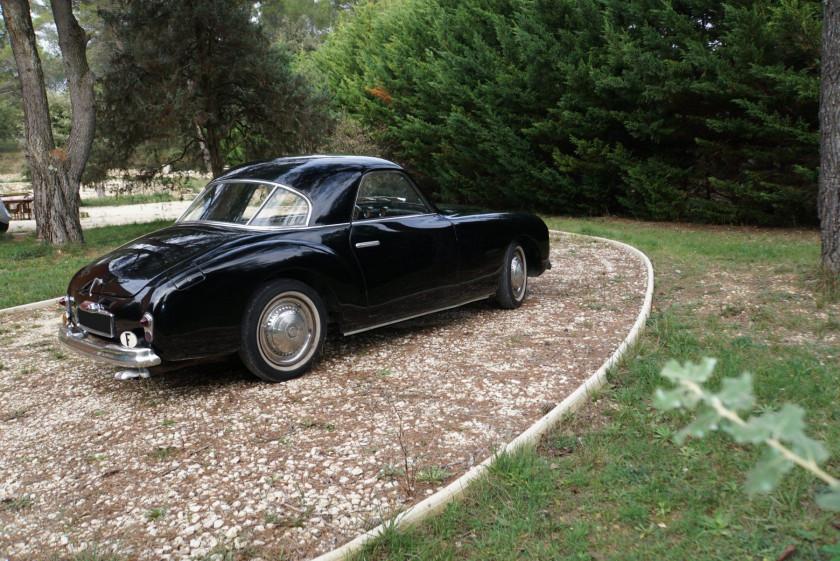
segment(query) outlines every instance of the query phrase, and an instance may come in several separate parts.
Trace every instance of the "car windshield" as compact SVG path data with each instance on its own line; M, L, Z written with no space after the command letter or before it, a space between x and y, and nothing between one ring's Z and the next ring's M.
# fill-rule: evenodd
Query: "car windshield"
M256 226L287 227L299 227L308 225L309 203L304 197L280 185L245 181L212 183L201 193L182 216L178 222L195 221L204 221L223 222Z

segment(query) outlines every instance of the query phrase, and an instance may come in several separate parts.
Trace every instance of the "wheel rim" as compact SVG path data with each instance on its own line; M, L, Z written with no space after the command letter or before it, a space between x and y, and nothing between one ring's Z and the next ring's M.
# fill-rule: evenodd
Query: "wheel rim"
M510 266L510 286L512 294L517 301L521 300L524 296L527 283L527 277L526 260L522 248L517 246L511 259Z
M317 311L313 302L303 294L292 292L279 295L264 308L258 326L258 345L260 353L269 365L280 370L293 368L307 359L314 352L320 326Z

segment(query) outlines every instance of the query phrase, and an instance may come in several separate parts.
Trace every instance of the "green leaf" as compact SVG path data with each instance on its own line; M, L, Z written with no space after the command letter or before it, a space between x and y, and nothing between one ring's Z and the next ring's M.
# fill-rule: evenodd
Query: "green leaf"
M687 380L701 384L707 381L712 375L717 360L713 358L704 357L699 364L688 361L682 365L674 360L668 361L661 371L661 375L678 384L682 380Z
M826 493L821 494L816 497L816 502L823 510L836 511L840 512L840 486L838 486Z
M799 456L807 460L813 461L818 465L827 459L829 455L822 442L810 438L802 434L797 437L792 439L792 451Z
M751 374L745 371L739 378L725 378L722 382L722 387L717 396L728 409L738 410L750 408L754 402L754 398L752 392L753 387Z
M670 390L665 390L661 388L657 388L655 392L653 403L654 407L663 410L668 410L682 407L683 403L682 403L684 391L680 389Z
M805 426L804 419L804 411L801 407L790 404L785 404L779 412L765 414L769 420L773 420L773 437L782 440L790 441L802 437Z
M745 485L746 492L750 495L757 493L768 493L776 488L782 476L789 471L793 467L793 463L785 459L775 450L769 449L764 455L762 459L749 473Z
M719 413L711 407L707 407L700 411L697 415L694 421L674 435L674 441L678 444L682 444L686 436L691 436L699 438L703 438L707 434L713 430L717 430L720 419Z
M765 414L761 416L749 418L744 426L731 423L726 426L726 431L730 433L738 442L748 442L756 444L763 442L766 439L771 437L774 425L772 421L767 419Z

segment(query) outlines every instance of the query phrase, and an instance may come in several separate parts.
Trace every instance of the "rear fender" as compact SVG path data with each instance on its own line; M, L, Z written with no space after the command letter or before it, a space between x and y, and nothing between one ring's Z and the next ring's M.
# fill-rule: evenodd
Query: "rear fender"
M281 247L273 246L242 248L194 268L199 269L204 278L182 290L176 286L184 280L179 277L171 279L156 291L150 306L155 320L155 346L164 360L180 360L188 357L211 356L234 353L238 350L241 320L246 306L252 295L262 284L283 278L292 278L310 285L321 295L330 314L330 320L341 323L347 319L352 323L354 310L363 310L365 305L363 285L352 263L327 247L304 243L288 242ZM189 268L182 275L193 274Z

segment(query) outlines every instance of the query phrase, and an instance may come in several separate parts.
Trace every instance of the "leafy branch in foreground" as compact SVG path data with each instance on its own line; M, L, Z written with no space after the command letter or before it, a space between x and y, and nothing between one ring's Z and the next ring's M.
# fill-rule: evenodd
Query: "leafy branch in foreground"
M759 463L751 470L744 487L750 495L758 492L770 492L777 486L782 476L796 465L812 473L828 485L829 491L816 497L817 504L825 510L840 511L840 481L818 467L829 455L823 444L805 435L804 409L787 403L778 411L770 411L742 418L738 411L751 409L754 404L752 377L747 371L739 377L724 379L719 392L712 392L702 386L711 376L717 361L711 358L703 358L700 363L669 361L660 374L677 385L674 389L657 388L653 405L662 410L685 408L698 410L695 420L673 436L678 445L688 436L701 438L713 430L721 430L730 434L738 443L767 444L767 449Z

